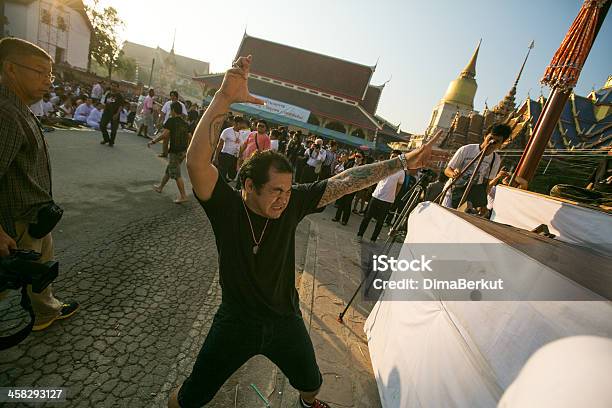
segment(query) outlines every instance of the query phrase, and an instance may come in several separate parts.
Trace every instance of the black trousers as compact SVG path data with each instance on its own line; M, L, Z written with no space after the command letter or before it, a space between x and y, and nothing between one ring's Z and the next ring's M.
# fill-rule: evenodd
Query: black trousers
M113 120L113 116L108 116L102 115L100 122L100 128L104 141L111 143L109 144L114 144L119 124L119 118ZM111 130L110 139L107 129L109 122L111 125Z
M319 389L322 383L322 377L316 361L313 346L302 317L297 315L262 321L257 321L248 318L222 303L215 316L212 325L190 375L181 386L178 397L179 403L182 408L200 407L209 402L229 377L253 356L260 354L265 356L280 368L295 389L305 392L313 392Z
M335 218L342 221L344 224L348 223L351 213L351 206L355 193L351 193L344 196L337 200L338 207L336 213Z
M371 237L371 241L376 241L382 229L384 222L386 216L388 211L392 204L372 197L368 206L365 216L360 225L358 233L359 236L363 236L372 218L376 218L376 224L375 228Z
M222 152L220 152L218 160L219 166L219 173L223 178L227 182L235 179L237 172L237 157L233 156L233 155Z

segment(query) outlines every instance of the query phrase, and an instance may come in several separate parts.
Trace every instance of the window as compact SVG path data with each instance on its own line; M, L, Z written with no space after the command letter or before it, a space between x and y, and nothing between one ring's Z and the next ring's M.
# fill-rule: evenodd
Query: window
M65 62L65 49L64 49L60 47L56 47L55 56L55 62L58 63Z

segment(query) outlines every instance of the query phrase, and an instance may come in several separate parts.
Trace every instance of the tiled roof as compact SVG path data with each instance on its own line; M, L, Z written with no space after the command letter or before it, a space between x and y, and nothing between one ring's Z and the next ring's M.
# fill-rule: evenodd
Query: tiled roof
M380 86L369 85L366 94L365 98L361 104L366 110L368 113L375 114L378 106L379 100L381 96L384 85Z
M372 75L374 71L374 67L359 64L301 49L249 36L245 34L237 52L237 56L253 55L253 62L251 66L252 73L261 75L295 84L305 85L310 88L323 91L357 101L362 101Z
M558 123L554 130L550 140L551 147L558 149L564 149L574 147L591 146L604 139L607 140L612 133L612 115L597 122L593 110L593 103L587 98L578 95L574 95L575 111L581 133L576 127L576 122L572 108L572 101L568 100L562 112L559 120L564 133L562 134ZM542 111L542 107L539 102L528 99L529 108L532 118L531 126L534 127Z

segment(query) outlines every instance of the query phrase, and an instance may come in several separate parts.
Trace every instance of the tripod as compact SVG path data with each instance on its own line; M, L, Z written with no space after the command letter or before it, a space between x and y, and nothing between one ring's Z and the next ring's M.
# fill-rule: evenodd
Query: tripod
M393 224L389 232L389 235L383 247L383 253L388 254L394 243L399 241L398 237L403 240L407 230L407 219L410 213L416 206L419 202L421 195L426 189L428 178L424 176L402 197L402 201L408 197L408 200ZM369 274L367 274L361 281L357 288L342 312L339 315L337 321L343 324L343 318L352 303L364 284L369 279ZM374 275L373 280L378 274L378 270ZM405 225L405 229L401 228Z

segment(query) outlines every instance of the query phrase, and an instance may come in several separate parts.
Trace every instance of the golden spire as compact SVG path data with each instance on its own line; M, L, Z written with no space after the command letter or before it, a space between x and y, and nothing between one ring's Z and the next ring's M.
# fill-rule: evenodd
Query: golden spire
M445 95L442 100L445 102L462 106L465 108L473 109L473 103L477 87L475 79L476 71L476 63L482 39L481 39L469 62L457 78L450 83Z
M506 116L512 112L516 109L515 98L516 92L516 88L520 79L522 73L528 58L531 50L534 46L534 42L533 39L528 48L528 50L518 74L513 85L506 96L494 107L492 111L497 114L502 116Z
M480 39L478 43L477 47L472 56L469 62L463 70L460 75L460 77L465 78L475 78L476 72L476 63L482 39Z

